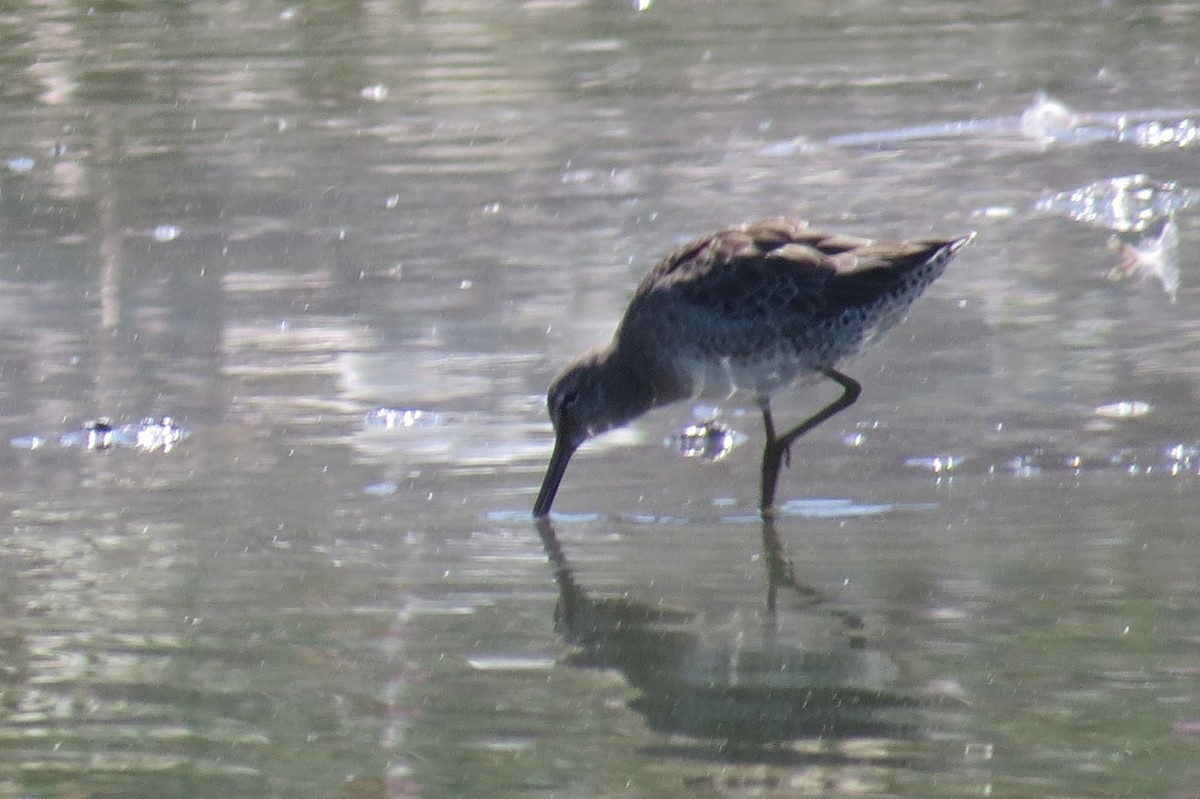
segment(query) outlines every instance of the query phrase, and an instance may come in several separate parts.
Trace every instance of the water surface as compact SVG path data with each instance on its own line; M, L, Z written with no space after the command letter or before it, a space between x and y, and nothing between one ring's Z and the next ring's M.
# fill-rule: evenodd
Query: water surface
M0 426L11 445L0 451L0 796L282 796L1187 795L1196 783L1197 687L1197 399L1196 148L1190 140L1200 16L1178 3L658 3L641 12L627 3L227 5L18 4L0 18L0 286ZM866 387L861 402L797 444L774 527L757 519L757 413L735 402L718 410L736 445L715 463L660 445L712 411L677 404L590 443L574 458L548 527L527 518L551 446L544 387L570 356L609 337L639 276L674 245L724 224L780 213L864 235L980 234L881 345L846 367ZM121 426L169 415L190 434L169 451L81 446L80 425L104 417ZM1080 116L1064 136L1031 135L1017 123L1041 92ZM837 387L812 385L777 400L780 418L798 418L832 397ZM1104 137L1127 119L1177 136ZM1162 213L1125 230L1115 202ZM1162 194L1124 200L1114 187L1152 185Z

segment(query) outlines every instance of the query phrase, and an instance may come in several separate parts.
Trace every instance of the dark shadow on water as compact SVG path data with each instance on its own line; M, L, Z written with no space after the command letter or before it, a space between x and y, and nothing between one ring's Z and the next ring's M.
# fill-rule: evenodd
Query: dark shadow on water
M542 517L536 525L556 577L559 596L555 611L555 630L577 649L565 662L579 668L616 669L639 693L629 706L644 718L649 728L670 738L654 746L655 753L678 757L775 764L847 761L864 762L859 757L827 751L825 744L851 738L912 739L918 735L918 700L898 690L900 671L890 657L868 645L857 615L829 607L819 591L796 581L791 566L783 559L772 519L763 519L763 536L768 572L768 608L762 624L716 623L702 613L619 597L593 598L578 584L550 520ZM774 608L780 587L793 589L800 605L782 618ZM886 751L872 747L871 761L894 759ZM823 743L817 751L805 743Z

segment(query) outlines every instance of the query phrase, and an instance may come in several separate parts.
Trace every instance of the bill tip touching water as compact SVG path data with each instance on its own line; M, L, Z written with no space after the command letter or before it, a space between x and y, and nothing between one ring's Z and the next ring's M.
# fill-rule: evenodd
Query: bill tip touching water
M628 423L649 410L688 398L747 395L760 407L766 434L762 463L760 507L765 514L773 505L778 474L794 440L856 401L861 389L858 382L837 370L839 364L903 318L912 302L944 271L946 265L976 234L880 242L813 229L804 220L777 218L725 228L681 246L653 267L640 283L611 342L582 355L558 375L550 385L546 402L556 438L549 464L533 508L535 518L548 514L574 451L589 438ZM842 396L796 426L777 434L769 403L771 395L801 379L830 377L843 388Z

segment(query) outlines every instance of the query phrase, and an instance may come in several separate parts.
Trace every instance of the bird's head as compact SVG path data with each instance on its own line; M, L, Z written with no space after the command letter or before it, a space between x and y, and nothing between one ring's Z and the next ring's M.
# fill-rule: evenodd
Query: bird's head
M619 363L611 348L592 351L568 366L551 384L547 396L547 407L555 433L555 444L550 464L534 509L534 516L542 516L549 512L550 506L573 452L587 439L628 422L650 408L654 404L643 376L636 374Z
M611 384L607 359L601 351L586 354L564 370L551 384L547 393L547 408L557 437L573 449L589 438L615 427L629 419L621 417L621 405L618 387Z

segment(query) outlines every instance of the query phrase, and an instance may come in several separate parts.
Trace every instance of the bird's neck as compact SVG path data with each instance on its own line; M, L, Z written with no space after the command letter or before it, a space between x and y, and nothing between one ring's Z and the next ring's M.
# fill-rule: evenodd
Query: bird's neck
M623 424L652 409L686 398L691 393L690 385L684 385L683 377L643 348L622 346L619 341L612 344L603 358L604 367L607 373L605 383L611 392L610 401L619 418L615 424Z

